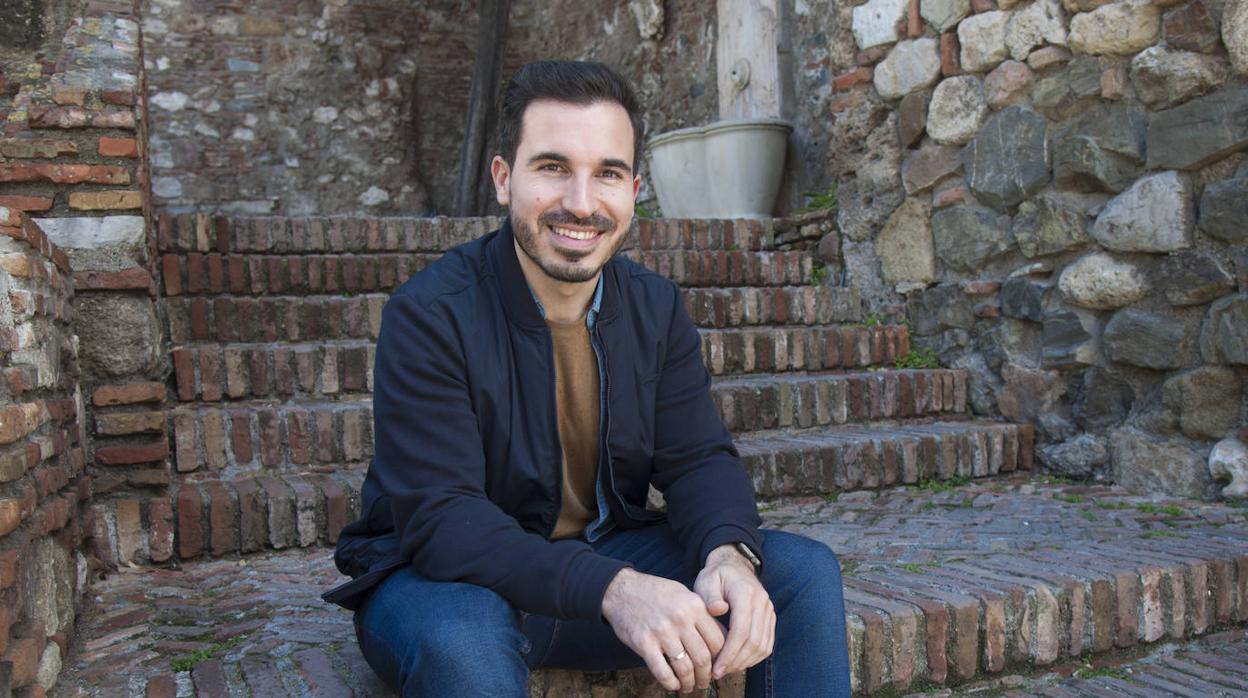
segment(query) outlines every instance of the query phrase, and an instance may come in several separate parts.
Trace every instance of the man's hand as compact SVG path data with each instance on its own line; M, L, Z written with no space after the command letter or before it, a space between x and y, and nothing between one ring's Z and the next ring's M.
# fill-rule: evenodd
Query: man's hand
M681 583L625 568L620 571L607 588L603 601L602 613L620 639L640 656L656 679L667 690L684 692L708 688L711 678L712 660L719 654L724 642L723 632L718 622L712 617L700 596L690 591ZM683 653L684 657L668 662Z
M758 579L753 566L733 545L724 545L716 548L708 555L706 565L695 580L694 590L704 601L711 615L719 617L731 610L729 632L721 651L716 654L712 670L713 679L745 670L771 655L774 643L776 618L773 603Z

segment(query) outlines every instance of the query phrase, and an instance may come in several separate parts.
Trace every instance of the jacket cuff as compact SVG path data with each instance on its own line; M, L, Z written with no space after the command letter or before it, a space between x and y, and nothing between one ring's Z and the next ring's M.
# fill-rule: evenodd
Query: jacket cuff
M726 524L711 529L704 537L698 550L697 565L699 570L705 567L707 558L714 549L722 545L728 544L743 543L748 546L765 566L765 560L763 554L762 537L757 530L752 531L736 525Z
M627 562L590 552L586 552L573 560L567 573L565 581L565 597L568 601L567 611L570 617L575 618L602 621L602 603L607 588L621 569L633 566Z

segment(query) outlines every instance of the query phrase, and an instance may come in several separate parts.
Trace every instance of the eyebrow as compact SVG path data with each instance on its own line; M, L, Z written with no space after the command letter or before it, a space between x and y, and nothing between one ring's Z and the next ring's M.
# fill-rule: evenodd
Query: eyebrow
M527 164L532 165L538 162L545 161L551 161L566 164L570 161L568 157L562 154L551 151L545 151L537 154L528 159ZM606 158L599 165L605 168L617 168L631 174L633 169L623 160L616 158Z

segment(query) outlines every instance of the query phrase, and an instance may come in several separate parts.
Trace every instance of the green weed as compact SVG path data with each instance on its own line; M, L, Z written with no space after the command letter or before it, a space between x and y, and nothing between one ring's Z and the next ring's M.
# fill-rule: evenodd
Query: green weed
M917 485L918 489L933 493L943 493L952 491L969 483L971 478L963 476L955 476L947 480L928 479L920 481Z
M808 199L807 204L795 212L801 214L809 213L822 210L833 211L837 211L838 203L835 184L826 193L811 192L803 192Z
M212 659L220 653L226 652L239 644L244 639L240 636L202 648L175 658L171 662L171 668L176 672L190 671L197 664Z
M929 348L919 347L914 347L908 354L896 360L895 366L899 369L934 369L941 368L941 363L935 351Z
M1098 520L1098 518L1094 512L1086 510L1080 512L1080 515L1086 520L1090 522L1094 522Z
M1129 680L1130 676L1124 669L1117 667L1105 667L1093 668L1089 665L1076 671L1074 675L1078 678L1085 679L1097 678L1102 677Z
M1172 516L1183 516L1186 512L1180 507L1173 505L1160 506L1150 503L1144 503L1136 506L1137 511L1144 513L1156 514L1160 513Z
M810 281L810 285L817 286L823 285L828 278L830 273L827 267L821 262L816 261L812 267Z
M640 204L635 204L634 216L638 218L655 218L655 212L647 207Z
M1077 495L1055 495L1053 498L1067 503L1075 504L1084 502L1084 497Z
M1144 539L1169 538L1187 538L1187 536L1172 530L1163 530L1148 531L1140 536Z

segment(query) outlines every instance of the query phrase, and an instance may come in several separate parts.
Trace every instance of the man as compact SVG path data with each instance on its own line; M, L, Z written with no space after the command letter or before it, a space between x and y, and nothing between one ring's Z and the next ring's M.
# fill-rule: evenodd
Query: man
M710 377L701 360L700 341L675 284L615 255L628 233L638 187L642 128L639 104L625 81L601 63L541 62L524 66L508 83L500 114L500 149L491 170L498 202L510 209L502 229L455 249L404 284L385 306L375 368L375 454L362 491L362 516L340 535L335 562L355 579L325 596L353 610L362 653L381 678L407 696L525 696L528 671L541 666L604 671L645 665L665 689L687 692L746 668L748 696L828 696L849 694L839 565L827 547L793 535L760 531L751 484L709 395ZM667 515L645 508L651 483L666 496Z

